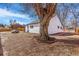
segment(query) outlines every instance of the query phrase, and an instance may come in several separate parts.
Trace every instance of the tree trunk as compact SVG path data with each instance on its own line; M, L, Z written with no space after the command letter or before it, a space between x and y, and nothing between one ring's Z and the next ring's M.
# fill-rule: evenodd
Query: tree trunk
M48 32L48 28L47 23L42 23L41 21L40 26L40 36L41 40L48 40L49 39ZM43 20L42 19L42 21L43 21Z
M51 3L46 5L48 6L45 8L43 8L41 4L35 4L34 7L36 11L38 16L39 16L40 19L41 17L40 22L40 40L49 40L48 30L48 26L51 19L55 13L56 6L57 5L53 3L51 4Z
M48 27L51 19L54 15L55 14L51 15L47 15L42 19L40 21L40 36L41 40L49 40Z
M48 40L49 39L48 30L48 25L46 24L42 25L41 23L40 25L40 36L41 40Z

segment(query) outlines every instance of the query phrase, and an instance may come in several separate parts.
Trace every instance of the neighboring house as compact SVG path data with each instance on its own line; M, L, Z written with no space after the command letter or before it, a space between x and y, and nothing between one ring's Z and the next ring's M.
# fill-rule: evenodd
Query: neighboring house
M25 26L18 23L14 24L11 25L12 29L16 29L22 31L24 31L25 27Z
M63 27L57 15L55 15L55 16L51 18L48 28L48 34L52 34L60 32L61 32L65 31L63 29ZM25 28L25 32L35 33L39 33L40 31L40 24L39 20L36 20L26 26Z

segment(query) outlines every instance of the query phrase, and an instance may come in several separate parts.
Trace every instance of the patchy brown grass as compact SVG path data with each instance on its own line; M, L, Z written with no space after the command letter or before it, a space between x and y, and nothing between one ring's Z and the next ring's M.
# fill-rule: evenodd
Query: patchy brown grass
M55 36L57 37L53 36L54 37L56 38L56 42L50 44L46 43L40 41L40 42L36 39L38 38L34 38L40 36L38 34L24 33L23 32L21 33L14 34L10 33L2 33L1 36L2 40L1 38L2 42L3 50L4 54L3 52L4 55L15 56L69 56L73 55L71 56L75 55L79 55L79 42L78 44L79 40L79 35L73 36Z

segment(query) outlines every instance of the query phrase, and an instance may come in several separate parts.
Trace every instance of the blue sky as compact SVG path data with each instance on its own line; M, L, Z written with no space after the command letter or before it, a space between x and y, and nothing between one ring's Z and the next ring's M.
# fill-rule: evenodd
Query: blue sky
M17 20L15 21L21 24L27 24L33 21L34 20L38 19L38 18L35 14L34 9L33 11L31 7L30 9L30 5L28 9L26 7L26 12L23 13L22 11L24 10L23 6L20 4L9 4L1 3L0 6L0 22L1 24L5 24L9 25L10 24L10 20ZM30 13L30 11L31 11L31 12Z
M37 20L39 18L36 16L35 12L32 7L30 6L30 4L26 4L26 7L24 8L24 6L22 4L19 4L19 3L13 3L13 4L7 3L7 4L6 3L0 3L0 23L9 25L10 24L10 20L16 20L17 22L21 24L27 24L33 21L33 20ZM79 4L64 4L67 7L71 9L74 9L75 10L75 14L76 12L79 13ZM63 4L60 4L58 5L60 7L58 8L60 11L61 14L64 9ZM67 20L70 20L74 18L72 14L68 14L66 18L67 18ZM25 9L26 8L26 9Z

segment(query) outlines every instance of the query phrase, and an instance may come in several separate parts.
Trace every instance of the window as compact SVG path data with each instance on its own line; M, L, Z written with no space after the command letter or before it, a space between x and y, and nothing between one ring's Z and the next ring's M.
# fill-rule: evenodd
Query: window
M60 26L57 26L59 30L60 29L64 29Z
M30 28L33 28L33 25L30 25Z
M59 30L59 26L57 26L58 28Z
M62 27L59 28L64 29Z

